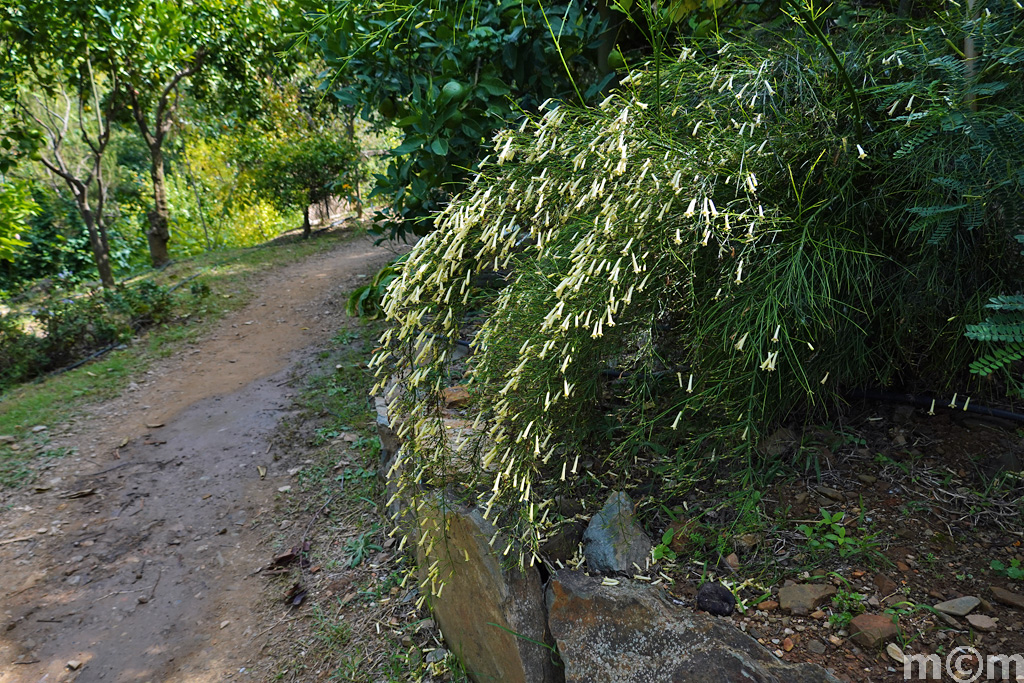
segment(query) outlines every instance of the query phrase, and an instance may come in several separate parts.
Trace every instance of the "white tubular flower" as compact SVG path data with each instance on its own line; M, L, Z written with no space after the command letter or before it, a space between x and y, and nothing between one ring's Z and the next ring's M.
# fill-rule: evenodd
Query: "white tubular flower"
M690 373L687 389L686 388L687 393L692 393L693 391L693 375L691 374Z
M692 198L684 214L685 217L692 217L695 213L697 198Z
M772 342L777 343L779 340L779 334L781 330L781 325L777 325L777 327L773 336L771 340Z
M742 351L749 333L745 333L734 346L736 351Z
M866 152L860 144L856 145L858 152L858 158L863 159L867 157L868 156Z
M775 371L776 367L776 363L778 358L779 351L769 352L769 353L765 360L761 363L760 369L766 371Z

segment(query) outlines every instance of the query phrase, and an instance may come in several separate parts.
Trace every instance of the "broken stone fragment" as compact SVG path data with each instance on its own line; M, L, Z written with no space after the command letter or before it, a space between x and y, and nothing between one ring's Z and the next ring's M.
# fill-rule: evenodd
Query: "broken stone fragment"
M716 616L730 616L734 611L736 600L732 592L722 584L714 582L702 584L696 595L696 604L699 609Z
M1019 609L1024 610L1024 596L1002 588L993 586L991 591L995 600L1003 604Z
M889 616L877 614L861 614L851 620L848 630L852 635L852 641L866 648L875 648L897 638L900 634L900 629Z
M646 560L651 551L652 543L635 520L633 502L628 495L622 492L612 492L601 511L593 516L583 536L585 555L588 569L597 573L612 573L623 572L631 575L636 571L634 564L642 569L646 568Z
M504 558L492 549L490 542L496 531L477 509L438 499L422 508L418 522L420 533L428 532L435 535L429 556L419 547L417 560L420 567L428 567L436 562L438 578L445 583L441 594L432 598L434 616L450 649L458 654L463 666L476 674L475 680L497 680L522 683L555 683L558 673L546 644L551 642L544 617L544 594L537 568L531 566L521 570L501 562ZM504 548L506 543L499 535L493 547Z
M806 616L816 608L829 600L837 592L834 586L821 584L796 584L780 588L778 596L781 609L797 616Z

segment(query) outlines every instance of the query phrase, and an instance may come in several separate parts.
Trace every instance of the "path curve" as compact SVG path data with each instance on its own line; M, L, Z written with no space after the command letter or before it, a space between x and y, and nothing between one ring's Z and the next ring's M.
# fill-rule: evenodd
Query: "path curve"
M276 462L268 455L275 427L291 406L288 378L343 326L346 293L393 255L364 238L351 238L327 252L269 271L255 287L259 293L249 304L224 318L206 339L155 365L120 398L93 407L70 433L52 441L76 447L77 454L41 476L46 492L18 494L0 516L0 683L107 682L202 683L241 675L258 655L250 646L263 627L256 605L264 580L252 573L267 561L269 549L262 545L277 489L287 483L287 458Z

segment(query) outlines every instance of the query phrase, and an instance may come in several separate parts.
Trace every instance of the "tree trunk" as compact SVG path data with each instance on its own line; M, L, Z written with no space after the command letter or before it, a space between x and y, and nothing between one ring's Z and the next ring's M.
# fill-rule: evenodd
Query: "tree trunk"
M161 145L159 142L150 146L151 160L151 174L154 201L153 210L148 213L149 225L147 236L151 260L153 267L160 267L166 264L170 259L168 245L170 239L169 230L169 211L167 203L165 172Z
M115 283L109 258L109 245L105 228L97 223L97 219L89 206L80 204L80 211L87 230L91 247L93 252L101 283L104 288L114 288Z
M303 239L308 239L311 235L310 208L308 203L304 210L303 235L302 233Z

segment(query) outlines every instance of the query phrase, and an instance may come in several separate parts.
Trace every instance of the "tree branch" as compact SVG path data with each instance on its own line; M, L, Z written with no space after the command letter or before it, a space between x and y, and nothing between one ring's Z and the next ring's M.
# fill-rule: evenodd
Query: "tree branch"
M170 128L171 115L164 116L168 113L168 104L171 96L181 81L197 73L202 69L207 53L205 47L196 51L193 61L185 68L177 72L163 90L157 104L154 120L154 125L158 131L157 135L161 138L167 133ZM173 105L170 112L174 111Z

